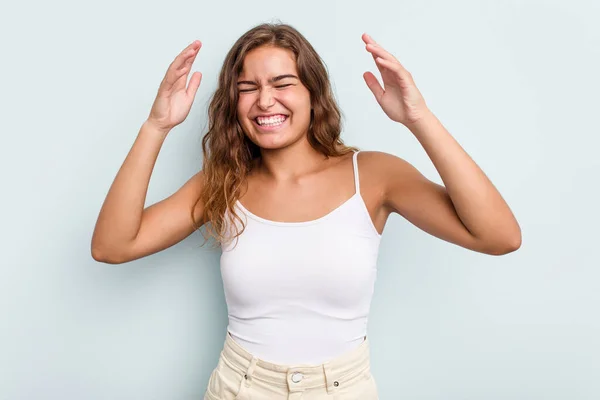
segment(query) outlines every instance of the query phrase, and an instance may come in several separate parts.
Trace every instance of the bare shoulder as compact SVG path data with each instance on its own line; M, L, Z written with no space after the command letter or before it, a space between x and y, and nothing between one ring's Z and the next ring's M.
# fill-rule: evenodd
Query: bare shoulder
M193 221L197 222L201 225L205 224L204 215L204 204L202 200L202 193L205 187L206 177L203 171L201 170L194 175L176 192L172 195L173 199L171 206L174 209L180 209L186 211L189 219L193 215Z
M194 220L203 221L204 217L203 213L204 207L201 197L202 192L204 188L206 179L204 172L202 170L198 172L187 181L182 190L189 190L187 198L191 205L191 209L193 210ZM185 187L187 189L183 189Z
M360 151L358 157L361 163L361 167L378 170L380 172L390 167L399 168L410 165L407 161L395 155L386 152L378 151Z
M365 183L369 182L371 186L375 186L383 190L389 185L391 179L397 180L403 178L409 178L416 170L410 163L395 155L380 151L361 151L358 156L358 161L361 177L364 177Z
M361 190L377 199L377 206L385 208L387 212L399 212L401 207L401 203L409 199L410 195L420 188L436 186L436 190L440 190L441 187L431 182L410 163L402 158L389 153L378 151L361 151L358 157L358 162L360 170L361 182Z
M194 220L198 221L203 219L203 204L201 199L201 195L205 185L205 173L201 170L188 179L179 189L170 196L163 200L146 209L148 212L152 207L164 215L165 212L172 213L181 213L181 218L185 215L191 217L193 211Z

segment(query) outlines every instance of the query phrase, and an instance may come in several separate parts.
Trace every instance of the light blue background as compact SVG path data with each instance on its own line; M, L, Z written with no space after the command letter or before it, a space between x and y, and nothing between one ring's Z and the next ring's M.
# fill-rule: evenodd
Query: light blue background
M598 104L600 60L600 4L596 1L358 1L168 1L37 2L3 4L0 12L2 141L0 147L2 182L2 254L0 274L0 399L175 400L200 399L222 347L227 320L216 251L200 247L200 233L161 253L124 265L99 264L90 258L90 242L95 220L108 189L148 113L162 76L175 55L195 38L205 43L193 68L205 74L190 117L169 135L156 163L147 198L147 206L168 196L183 184L201 165L200 139L206 128L206 107L226 52L240 35L257 23L279 19L300 29L325 60L344 116L343 139L366 150L383 150L405 158L436 183L442 182L423 149L407 129L387 119L363 81L362 72L377 71L359 36L367 31L409 69L431 109L489 176L515 212L523 231L523 248L502 258L478 254L429 236L394 214L387 225L381 247L378 277L369 328L373 367L382 399L441 400L590 400L600 398L600 263L597 257L599 213Z

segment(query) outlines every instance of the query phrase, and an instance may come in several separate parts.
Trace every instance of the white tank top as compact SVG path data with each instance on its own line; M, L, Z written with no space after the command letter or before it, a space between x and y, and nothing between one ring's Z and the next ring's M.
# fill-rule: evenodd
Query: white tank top
M260 359L279 364L320 364L356 347L364 340L377 271L376 265L381 237L374 226L360 192L357 158L357 151L353 156L355 194L341 205L323 217L305 222L278 222L265 219L251 213L238 201L235 206L246 225L245 230L238 238L222 244L221 270L228 313L228 332L236 342Z

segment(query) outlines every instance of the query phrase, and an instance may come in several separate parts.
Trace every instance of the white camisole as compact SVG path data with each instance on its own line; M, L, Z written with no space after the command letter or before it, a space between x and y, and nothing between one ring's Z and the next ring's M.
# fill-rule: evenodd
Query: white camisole
M262 360L279 364L320 364L356 347L364 340L377 271L376 264L381 236L374 226L360 192L357 152L353 156L355 194L341 205L323 217L305 222L278 222L265 219L251 213L238 200L236 207L246 226L245 231L235 240L222 244L221 270L228 313L228 332L237 343Z

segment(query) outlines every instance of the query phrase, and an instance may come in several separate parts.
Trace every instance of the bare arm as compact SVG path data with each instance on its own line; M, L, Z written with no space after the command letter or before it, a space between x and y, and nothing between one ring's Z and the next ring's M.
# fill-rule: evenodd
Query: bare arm
M438 237L470 249L490 254L505 254L519 248L521 244L521 229L509 207L491 181L430 111L411 74L400 62L367 34L362 34L366 49L373 57L382 76L383 88L372 72L366 72L363 76L378 103L389 118L408 127L419 141L437 169L445 186L435 184L424 177L411 165L397 157L389 156L381 157L381 172L384 176L385 204L389 210L399 213L424 230Z
M109 190L98 217L92 239L92 255L96 260L103 261L114 260L136 237L140 228L146 195L152 171L166 135L146 122L142 126L134 143L123 164L117 174Z
M437 186L438 197L442 195L453 208L465 227L487 252L493 254L503 254L517 250L521 244L521 232L519 224L505 200L494 185L482 170L464 150L436 117L432 113L419 122L408 126L411 131L419 141L431 159L445 185L445 193ZM433 195L434 187L430 186L429 190L425 189Z
M203 205L198 201L203 185L203 173L199 172L191 178L176 192L167 198L144 209L144 205L150 178L157 156L164 139L154 128L144 123L132 148L117 175L102 206L94 231L92 242L92 255L95 260L114 264L128 262L161 251L183 240L194 231L191 217L193 209L195 221L201 221L203 216Z
M171 129L182 122L188 115L201 79L200 72L194 73L187 87L187 78L194 60L201 46L200 41L194 41L176 57L169 67L159 88L158 93L147 121L143 124L131 149L113 181L99 214L94 231L91 246L92 255L95 260L111 263L121 263L151 254L171 246L188 236L194 231L191 218L192 208L197 221L202 218L202 205L196 203L201 194L203 177L201 172L197 174L175 193L162 201L144 209L145 200L151 175L161 147Z
M510 209L498 191L483 172L433 115L418 126L409 126L432 160L446 186L441 186L427 179L409 163L395 156L383 154L379 157L382 170L381 174L385 177L385 203L389 210L398 213L423 230L437 237L475 251L495 255L505 254L517 250L521 244L521 233L519 225Z

